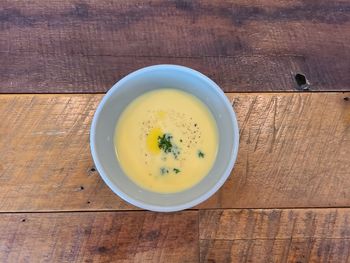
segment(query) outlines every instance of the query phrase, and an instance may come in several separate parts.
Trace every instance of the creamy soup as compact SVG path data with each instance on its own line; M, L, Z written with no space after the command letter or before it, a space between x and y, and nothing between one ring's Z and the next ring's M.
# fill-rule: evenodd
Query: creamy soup
M189 93L173 89L160 89L143 94L130 103L122 113L117 123L114 141L117 158L124 172L130 179L143 188L154 192L165 193L174 193L190 188L202 180L208 173L212 167L216 158L218 145L218 135L216 123L211 113L204 103Z

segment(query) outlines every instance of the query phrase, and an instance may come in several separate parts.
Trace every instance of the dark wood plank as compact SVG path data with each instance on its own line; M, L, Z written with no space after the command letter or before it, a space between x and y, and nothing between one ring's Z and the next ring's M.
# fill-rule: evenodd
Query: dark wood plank
M295 90L294 74L304 73L311 84L311 90L349 90L350 76L350 2L341 0L331 1L273 1L269 0L259 1L221 1L217 0L191 1L184 0L170 1L155 0L146 2L134 0L112 2L107 0L95 0L79 2L70 0L36 1L29 3L23 0L14 1L4 0L0 5L0 92L22 93L29 92L104 92L121 77L134 70L151 64L168 63L180 64L194 68L213 78L226 91L248 91Z
M199 226L200 236L200 254L201 262L348 262L350 250L350 228L349 223L350 209L275 209L273 210L214 210L200 211L200 222Z
M168 214L141 212L114 212L84 213L60 213L0 214L0 262L7 262L198 262L198 217L195 211L182 212L184 213Z
M199 207L203 208L246 208L350 206L350 161L350 101L343 98L350 97L350 93L254 94L227 94L236 109L241 134L240 147L236 165L229 179L218 193ZM89 147L89 132L91 119L102 95L0 95L0 182L0 211L32 211L136 209L115 196L104 183L94 169Z

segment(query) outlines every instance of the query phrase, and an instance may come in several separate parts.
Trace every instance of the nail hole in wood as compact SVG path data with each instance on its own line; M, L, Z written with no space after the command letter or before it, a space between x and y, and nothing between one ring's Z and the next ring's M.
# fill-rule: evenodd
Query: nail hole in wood
M298 73L294 76L294 80L295 79L297 85L300 90L308 90L309 88L309 83L305 76L305 75Z
M100 247L98 247L98 252L102 253L106 253L108 250L109 249L103 246Z
M81 188L79 189L84 190L84 187L82 186L79 187Z
M90 204L92 202L88 201L87 200L87 204Z
M95 172L96 170L93 166L90 170L91 172Z
M349 97L344 97L345 102L346 101L349 101L350 99Z
M24 222L27 220L25 219L20 220L23 222Z

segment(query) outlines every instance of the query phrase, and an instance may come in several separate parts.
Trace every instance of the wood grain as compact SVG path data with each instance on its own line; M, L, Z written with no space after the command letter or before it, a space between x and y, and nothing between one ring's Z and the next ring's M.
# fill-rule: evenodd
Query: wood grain
M145 2L133 0L124 1L94 0L87 1L59 0L46 1L40 0L30 2L22 0L13 1L5 0L0 5L0 92L20 93L61 92L105 92L121 77L134 70L151 64L168 63L180 64L194 68L213 78L226 91L262 91L295 90L296 86L294 79L295 73L304 73L311 84L311 90L338 90L349 91L350 75L350 2L341 0L331 1L273 1L269 0L259 1L251 0L225 1L217 0L189 1L185 0L167 1L154 0Z
M199 208L246 208L291 207L337 207L350 205L350 183L348 179L350 172L350 101L343 98L350 97L350 93L293 93L281 94L277 93L259 94L226 94L234 105L240 128L240 147L237 162L233 172L221 190ZM94 168L89 149L89 129L92 116L102 96L85 94L86 95L0 95L0 181L1 185L0 198L0 211L50 211L136 209L114 195L103 182Z
M201 262L349 262L350 246L350 229L349 225L350 209L300 209L246 210L212 210L200 211L199 229L200 233L200 256Z
M349 93L299 94L242 94L229 96L233 103L237 114L240 131L240 146L236 165L231 175L220 191L201 207L206 208L214 207L233 208L320 207L349 206L350 188L349 180L350 170L350 108Z
M197 212L189 212L166 214L141 212L53 213L0 214L0 258L1 262L198 262L198 219Z

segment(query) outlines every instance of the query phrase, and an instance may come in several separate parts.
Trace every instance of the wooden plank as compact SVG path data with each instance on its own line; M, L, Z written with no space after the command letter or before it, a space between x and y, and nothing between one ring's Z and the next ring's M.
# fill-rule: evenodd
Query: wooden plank
M349 225L350 209L296 209L250 210L246 209L240 210L212 210L200 211L199 229L200 233L200 256L201 262L348 262L350 251L350 229Z
M350 172L350 108L349 93L301 94L249 94L229 95L236 111L240 128L240 145L237 162L233 172L221 190L201 207L244 208L311 207L322 207L349 206L350 186L349 178Z
M350 205L350 183L348 179L350 172L350 101L343 98L350 97L350 93L294 93L280 94L276 93L260 94L226 94L234 104L240 127L241 138L237 163L230 177L221 190L199 208L257 208L280 207L333 207ZM0 211L102 210L119 209L135 209L115 196L103 182L94 169L89 147L89 129L92 116L102 95L0 95L0 114L2 121L0 125Z
M94 0L83 2L68 0L36 1L29 3L23 0L12 1L4 0L0 6L0 92L20 93L27 92L104 92L121 77L134 70L147 65L163 63L175 63L195 68L210 76L226 91L259 91L296 90L294 75L299 72L304 74L311 84L311 90L349 90L350 77L349 73L350 63L350 2L341 0L331 1L293 1L217 0L189 1L185 0L169 1L152 0L146 1L133 0L112 2L107 0Z
M197 212L189 211L184 213L168 214L141 212L120 212L56 213L0 214L0 258L1 262L181 262L198 262L198 219Z

